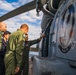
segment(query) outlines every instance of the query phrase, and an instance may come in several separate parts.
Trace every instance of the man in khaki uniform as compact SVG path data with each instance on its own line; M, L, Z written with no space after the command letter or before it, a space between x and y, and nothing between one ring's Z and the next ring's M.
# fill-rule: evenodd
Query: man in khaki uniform
M6 75L13 75L19 72L21 65L22 62L22 58L24 46L25 39L25 35L28 31L28 25L24 24L22 24L20 28L21 29L17 31L12 33L9 38L7 47L7 51L6 52L4 61L5 61Z
M0 75L5 75L4 72L4 67L3 66L4 64L2 56L2 32L5 32L7 27L5 23L4 22L0 22Z

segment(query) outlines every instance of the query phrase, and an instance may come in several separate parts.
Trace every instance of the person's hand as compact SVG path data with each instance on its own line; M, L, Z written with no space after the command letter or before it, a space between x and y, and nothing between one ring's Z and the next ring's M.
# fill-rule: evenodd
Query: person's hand
M40 40L44 37L45 37L45 36L44 32L42 35L41 33Z
M20 68L18 67L16 67L15 72L15 74L19 72Z

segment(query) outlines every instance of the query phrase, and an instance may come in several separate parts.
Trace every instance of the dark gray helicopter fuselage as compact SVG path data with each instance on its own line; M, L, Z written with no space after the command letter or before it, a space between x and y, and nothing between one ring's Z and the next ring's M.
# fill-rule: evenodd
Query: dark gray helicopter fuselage
M43 10L44 10L43 13L44 13L41 25L42 31L43 34L44 32L46 36L44 37L40 43L39 48L39 53L40 57L35 57L34 60L33 75L75 75L76 73L76 32L75 34L76 30L76 20L75 22L76 16L76 0L60 0L62 1L58 3L58 7L57 8L53 8L52 1L56 1L54 0L48 0L50 1L46 4L48 5L44 5ZM48 14L45 13L47 12ZM49 14L50 11L50 16Z

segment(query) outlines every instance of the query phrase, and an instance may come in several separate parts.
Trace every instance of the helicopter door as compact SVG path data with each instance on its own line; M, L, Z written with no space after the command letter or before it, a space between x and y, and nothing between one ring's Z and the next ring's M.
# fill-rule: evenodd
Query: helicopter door
M50 27L50 23L48 23L48 24L43 32L44 34L45 32L45 37L40 41L39 46L39 56L43 57L47 57L48 55L48 51L49 41L49 37Z

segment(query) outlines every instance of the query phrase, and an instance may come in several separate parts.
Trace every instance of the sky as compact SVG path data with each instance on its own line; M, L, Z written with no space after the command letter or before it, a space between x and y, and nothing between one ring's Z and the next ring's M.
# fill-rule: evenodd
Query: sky
M22 23L23 24L25 23L28 24L29 28L29 33L28 31L29 39L30 40L31 40L35 39L39 37L41 32L41 25L40 27L42 16L42 12L40 12L40 16L38 17L36 16L37 12L36 14L36 9L29 11L25 13L23 13L19 15L4 21L7 25L7 30L13 32L17 30L17 28L18 30ZM4 15L4 14L8 13L8 12L13 10L29 2L33 0L0 0L0 16Z

